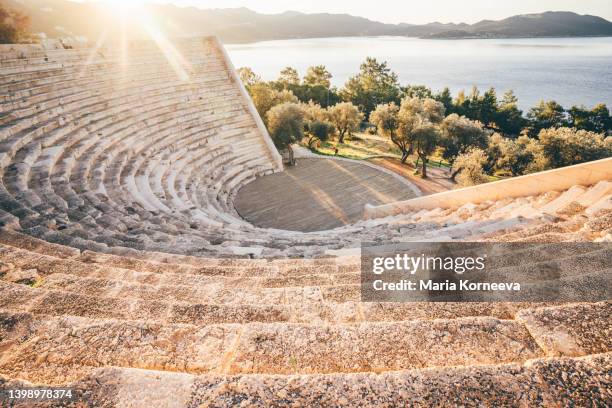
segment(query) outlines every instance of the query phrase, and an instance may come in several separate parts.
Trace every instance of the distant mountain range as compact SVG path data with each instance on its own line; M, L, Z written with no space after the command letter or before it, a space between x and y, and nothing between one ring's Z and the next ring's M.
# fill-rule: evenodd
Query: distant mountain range
M528 37L557 37L608 36L612 35L612 22L597 16L585 15L580 15L570 12L549 12L544 13L519 15L496 21L484 20L474 24L461 27L457 26L452 29L428 34L428 38L505 38Z
M148 5L147 10L157 21L162 30L169 36L217 35L225 42L250 42L266 40L349 36L372 36L391 35L430 38L498 38L527 37L612 36L612 22L596 16L578 14L570 12L550 12L514 16L498 21L484 20L474 24L443 24L438 22L423 25L403 24L387 24L345 14L332 14L324 13L308 14L291 11L279 14L261 14L245 8L223 9L203 9L170 5ZM33 32L43 32L49 37L84 36L93 40L113 21L117 19L116 13L100 11L100 7L90 3L80 3L64 0L2 0L10 7L18 9L30 15Z

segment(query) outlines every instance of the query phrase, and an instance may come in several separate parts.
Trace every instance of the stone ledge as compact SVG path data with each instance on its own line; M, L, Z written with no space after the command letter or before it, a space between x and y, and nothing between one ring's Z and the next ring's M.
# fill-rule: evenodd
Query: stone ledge
M486 201L529 196L545 193L551 191L559 191L566 190L576 185L590 186L600 181L612 179L611 169L612 165L612 158L600 160L532 174L455 190L435 194L380 206L372 206L366 205L364 212L364 219L379 218L387 216L402 214L421 209L450 208L455 208L469 203L478 204Z

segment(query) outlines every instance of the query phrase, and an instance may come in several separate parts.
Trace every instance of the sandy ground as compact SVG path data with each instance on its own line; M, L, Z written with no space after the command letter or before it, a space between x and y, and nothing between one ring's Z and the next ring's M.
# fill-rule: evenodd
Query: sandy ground
M420 178L420 175L414 175L414 167L410 164L402 164L398 159L390 158L377 158L369 160L370 162L393 171L412 182L421 190L424 195L428 195L453 189L457 187L457 184L452 182L448 177L448 168L428 167L427 171L428 175L427 179Z

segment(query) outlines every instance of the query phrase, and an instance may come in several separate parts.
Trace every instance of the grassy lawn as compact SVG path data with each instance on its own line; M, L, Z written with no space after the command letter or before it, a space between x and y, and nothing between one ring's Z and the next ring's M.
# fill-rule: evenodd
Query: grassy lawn
M426 194L452 189L458 187L448 177L450 164L440 156L439 152L434 153L429 159L428 168L430 179L421 179L416 170L417 158L416 154L409 156L405 164L400 164L401 152L387 137L360 132L354 134L350 137L345 137L344 143L340 144L336 139L324 142L311 149L314 153L324 155L342 157L357 160L366 160L391 170L408 179L415 182ZM503 178L496 176L489 176L491 182ZM306 138L301 145L308 148ZM337 147L338 153L334 152Z
M401 157L399 149L390 142L379 136L362 133L353 134L351 138L345 137L345 143L340 144L334 140L321 143L319 147L314 149L315 153L327 155L335 155L334 147L338 147L338 152L337 156L360 160L369 159L375 157Z
M387 138L377 135L373 135L366 133L356 133L351 137L345 137L344 143L340 144L335 140L331 140L322 143L312 151L324 155L336 155L333 148L338 148L337 156L360 160L364 160L383 157L401 159L401 151ZM429 167L449 167L448 162L441 158L439 154L436 153L430 157ZM417 158L416 154L408 157L407 164L416 163ZM304 142L303 146L308 147Z

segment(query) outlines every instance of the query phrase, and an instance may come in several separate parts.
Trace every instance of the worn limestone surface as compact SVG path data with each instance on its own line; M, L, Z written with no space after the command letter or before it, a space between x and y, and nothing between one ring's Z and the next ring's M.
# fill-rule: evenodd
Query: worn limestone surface
M215 38L192 38L173 41L181 61L172 61L152 42L133 42L128 45L129 62L123 59L121 50L105 45L98 50L56 45L0 45L0 241L0 389L34 384L72 386L79 395L74 401L18 402L10 406L75 407L243 407L551 406L611 406L610 302L585 302L361 303L359 251L361 242L452 241L525 242L524 248L490 259L498 276L543 265L556 268L572 293L590 294L609 284L609 252L585 244L612 241L612 184L609 161L581 165L508 183L509 189L486 187L421 198L376 218L362 219L363 203L386 203L410 197L414 190L370 166L317 159L314 168L300 167L283 173L278 154L222 47ZM267 221L291 222L307 232L257 226L240 217L248 212ZM260 198L275 189L281 204L290 199L303 216L279 217L279 202ZM569 251L551 251L550 243L567 241L586 243ZM243 208L238 191L259 196L258 207ZM268 181L282 178L286 183L266 187Z

